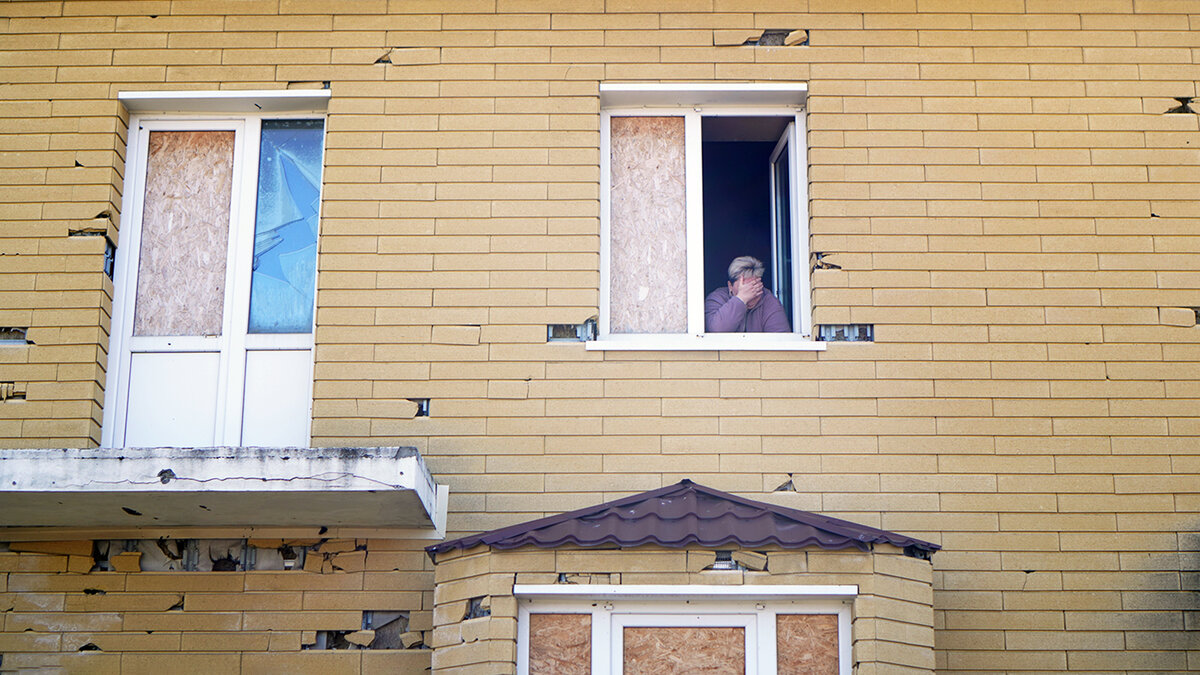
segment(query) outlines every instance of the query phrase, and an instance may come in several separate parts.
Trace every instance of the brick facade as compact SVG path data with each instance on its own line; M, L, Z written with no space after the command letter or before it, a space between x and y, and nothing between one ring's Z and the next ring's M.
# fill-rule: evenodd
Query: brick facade
M544 0L365 0L351 5L317 0L4 2L0 25L0 326L26 328L28 344L0 345L0 382L14 385L0 403L0 444L7 447L92 447L99 443L114 287L102 271L105 236L119 246L128 113L115 98L123 91L330 88L318 281L312 446L417 446L437 480L449 486L452 535L495 528L691 478L723 490L918 536L941 544L932 575L938 672L1200 670L1197 642L1200 494L1198 386L1200 115L1169 111L1200 92L1200 5L1186 0ZM812 273L815 324L874 323L875 343L831 344L825 352L600 352L545 341L547 324L582 322L597 313L599 298L599 83L624 81L807 82L811 249L838 267ZM115 605L124 593L176 592L209 575L76 573L46 554L0 554L1 668L92 659L106 668L145 671L195 651L195 670L261 669L257 648L209 654L213 625L137 623ZM219 590L251 603L268 589L297 617L334 577L363 592L370 574L409 591L433 592L426 567L327 576L297 571L285 589L254 587L266 572L233 573ZM295 653L269 662L288 671L372 668L378 653ZM253 610L230 609L250 643L260 631L282 631L280 646L321 622L246 625ZM808 30L807 46L740 46L765 29ZM430 417L411 417L413 398L431 398ZM77 653L80 632L91 636L103 653ZM102 582L116 585L101 599L81 592ZM796 491L772 492L791 478Z

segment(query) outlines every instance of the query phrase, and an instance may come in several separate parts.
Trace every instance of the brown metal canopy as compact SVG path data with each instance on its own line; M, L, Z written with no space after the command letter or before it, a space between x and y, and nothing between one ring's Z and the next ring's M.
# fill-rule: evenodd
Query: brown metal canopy
M673 548L695 545L710 547L733 545L744 548L773 545L791 549L815 546L826 549L856 548L866 551L875 543L891 544L916 557L928 558L940 545L839 519L747 499L700 485L686 479L673 485L578 510L440 543L426 549L431 556L456 549L464 549L483 544L499 549L511 549L528 545L551 548L566 544L588 547L610 546L629 547L650 544Z

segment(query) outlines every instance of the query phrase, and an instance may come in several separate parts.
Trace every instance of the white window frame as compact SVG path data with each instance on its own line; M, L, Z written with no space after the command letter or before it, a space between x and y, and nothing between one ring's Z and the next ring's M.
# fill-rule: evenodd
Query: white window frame
M601 208L599 334L597 340L586 343L589 350L770 350L821 351L827 344L812 340L811 278L808 270L809 244L807 177L806 112L803 104L806 88L803 84L767 84L682 85L652 84L601 85ZM793 305L797 310L788 322L800 321L792 333L711 333L705 331L704 301L709 290L704 287L703 219L702 118L717 116L792 118L791 139L792 149L789 160L793 259ZM660 116L683 117L685 126L686 258L687 280L687 333L674 334L621 334L609 332L611 279L611 121L613 117Z
M321 119L327 124L328 91L252 91L244 92L127 92L118 97L132 111L155 111L177 107L183 112L132 112L129 121L122 209L124 224L114 266L114 296L102 428L101 447L124 447L128 410L132 353L163 351L218 353L220 357L213 436L217 445L242 445L246 357L248 351L308 351L307 382L313 382L316 293L314 297L314 326L307 334L248 333L248 326L258 179L248 186L247 170L257 177L262 121L278 119ZM143 200L148 157L147 146L151 131L231 130L235 132L230 218L222 331L220 336L132 336L141 245ZM305 431L304 446L311 445L312 396L310 390L306 415L310 422ZM318 204L318 242L321 218Z
M779 614L836 614L838 623L839 675L852 675L851 606L858 592L857 586L710 586L692 585L672 586L618 585L516 585L513 589L518 601L517 675L529 675L529 618L531 614L587 614L591 616L591 672L619 675L623 672L623 628L629 626L728 626L746 628L747 675L777 675L776 622Z

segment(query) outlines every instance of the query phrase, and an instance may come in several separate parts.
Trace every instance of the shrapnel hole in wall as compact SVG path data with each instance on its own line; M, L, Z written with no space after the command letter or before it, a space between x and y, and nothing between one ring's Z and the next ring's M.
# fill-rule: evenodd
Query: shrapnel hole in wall
M0 346L24 346L33 343L27 339L27 334L28 328L22 327L0 327Z
M102 265L102 270L110 280L113 278L115 262L115 257L116 247L111 238L107 236L108 228L105 224L97 226L88 226L68 230L68 237L88 237L97 236L104 237L105 241L105 247ZM105 216L107 212L98 214L98 218ZM107 218L102 218L102 220L107 220Z
M828 324L818 326L818 335L818 341L873 342L873 324L842 324L836 325Z
M215 572L236 571L304 571L324 574L359 571L365 566L366 544L364 540L319 538L267 539L197 539L164 537L156 539L125 539L95 540L92 544L93 571L117 571L126 572L149 571Z
M595 340L597 333L597 317L593 317L580 324L548 324L547 329L547 342L574 342Z
M362 628L354 631L338 630L326 630L316 631L313 637L313 642L300 645L303 650L386 650L427 649L422 631L410 631L410 617L407 611L374 611L363 611Z
M417 408L414 417L430 417L430 399L426 398L410 398L409 401L416 404Z
M469 599L467 605L463 620L486 617L491 615L491 609L490 596L477 596Z
M808 31L801 29L765 29L759 37L747 39L743 44L747 46L786 46L791 47L808 45Z
M1192 108L1190 104L1194 102L1195 97L1187 96L1181 97L1173 97L1180 105L1167 109L1164 114L1197 114L1198 111Z
M31 557L30 568L75 575L97 572L136 573L142 571L142 553L154 550L159 552L158 562L148 559L146 569L157 572L176 571L185 576L194 563L208 559L202 568L221 572L222 560L237 561L241 572L254 569L255 553L285 548L287 544L276 546L281 541L290 541L298 548L306 550L314 549L313 558L323 558L319 550L328 544L332 556L348 553L365 555L366 540L344 539L340 540L164 539L125 539L0 542L0 553ZM424 631L411 620L410 609L362 610L359 630L304 631L301 640L303 649L347 649L402 650L429 649ZM156 594L143 611L186 613L186 590L178 590ZM111 586L112 575L97 575L96 586L109 585L109 589L87 586L77 589L82 595L95 597L121 593L124 586ZM76 651L102 651L99 645L82 641ZM1 614L9 604L0 607ZM266 565L279 569L268 561Z
M732 558L732 550L717 550L715 561L709 566L704 569L714 571L735 571L739 569L738 565Z

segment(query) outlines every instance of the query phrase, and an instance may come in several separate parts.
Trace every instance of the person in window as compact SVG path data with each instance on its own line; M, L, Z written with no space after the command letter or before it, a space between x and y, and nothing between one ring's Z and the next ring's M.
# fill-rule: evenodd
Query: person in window
M791 332L790 324L783 307L774 295L764 290L762 279L765 265L753 256L742 256L734 259L729 266L727 287L718 288L708 295L705 302L706 332Z

